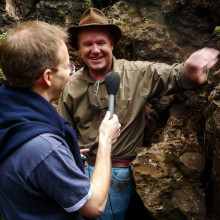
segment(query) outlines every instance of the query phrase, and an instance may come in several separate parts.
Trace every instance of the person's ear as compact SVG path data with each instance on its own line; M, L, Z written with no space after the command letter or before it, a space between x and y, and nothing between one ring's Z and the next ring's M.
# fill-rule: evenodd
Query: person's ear
M43 74L42 77L43 81L46 85L50 87L52 84L52 70L50 69L46 69Z
M114 39L112 39L110 43L111 43L111 47L113 51L114 45Z
M80 57L82 55L80 46L79 42L77 44L78 50Z
M80 45L78 41L77 44L78 50L80 50Z

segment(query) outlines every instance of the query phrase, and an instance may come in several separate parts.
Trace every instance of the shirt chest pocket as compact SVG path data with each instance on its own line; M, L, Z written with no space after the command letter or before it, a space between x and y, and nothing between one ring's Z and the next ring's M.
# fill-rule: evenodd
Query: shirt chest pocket
M115 114L118 116L119 121L122 125L129 121L131 114L132 109L131 108L131 103L132 99L128 99L124 100L123 99L119 99L117 100L116 98L114 113Z

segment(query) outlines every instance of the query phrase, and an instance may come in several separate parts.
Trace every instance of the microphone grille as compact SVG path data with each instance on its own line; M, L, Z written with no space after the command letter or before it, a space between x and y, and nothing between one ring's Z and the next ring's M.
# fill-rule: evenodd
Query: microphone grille
M110 72L105 76L105 84L108 95L112 94L116 95L117 92L120 84L120 77L118 73L116 72L112 72L114 71Z

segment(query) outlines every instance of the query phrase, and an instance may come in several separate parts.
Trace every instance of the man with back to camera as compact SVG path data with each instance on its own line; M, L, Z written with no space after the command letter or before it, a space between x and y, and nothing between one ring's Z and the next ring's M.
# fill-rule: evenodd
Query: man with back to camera
M59 27L38 21L30 21L18 25L10 30L0 46L0 65L5 75L7 80L0 88L0 169L0 212L4 220L40 220L44 219L53 220L83 219L82 215L90 217L98 217L104 211L110 184L110 167L111 147L116 141L120 133L120 125L116 115L110 120L110 112L106 114L99 128L99 144L95 169L90 181L84 173L84 168L80 153L76 134L68 122L57 113L50 103L59 98L73 70L70 64L68 52L66 45L68 38L66 31Z
M78 130L80 148L90 148L88 163L86 173L89 177L92 173L96 159L98 141L97 137L98 127L105 112L108 106L108 96L105 86L105 77L107 73L111 71L118 72L121 80L119 89L116 95L115 110L121 124L121 134L117 141L112 148L112 181L109 196L105 210L101 218L105 220L112 219L124 219L132 191L134 190L134 185L129 165L135 156L135 147L142 146L144 128L145 126L145 104L148 99L154 96L161 96L178 87L185 88L189 88L206 81L206 70L214 66L218 59L219 51L211 48L205 48L192 54L184 63L180 64L169 65L160 63L154 63L146 61L128 61L123 59L117 60L112 53L114 44L118 42L122 35L120 28L113 24L109 24L107 19L103 13L99 10L94 8L90 8L84 12L78 26L69 27L69 32L71 36L71 44L73 48L78 49L85 64L85 67L76 72L70 79L59 102L58 108L58 112L68 120L74 128Z

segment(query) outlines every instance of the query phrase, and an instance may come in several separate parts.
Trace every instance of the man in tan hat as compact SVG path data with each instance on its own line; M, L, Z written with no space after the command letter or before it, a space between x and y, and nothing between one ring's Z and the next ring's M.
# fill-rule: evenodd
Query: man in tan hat
M78 26L70 27L69 32L71 35L71 44L74 48L79 50L86 65L81 69L71 76L70 80L65 89L58 106L58 112L67 119L68 119L73 127L77 129L79 137L79 144L81 148L90 148L88 163L86 170L87 175L91 175L96 161L96 157L98 142L98 128L107 109L109 98L105 86L105 77L107 73L111 71L118 72L121 80L119 89L116 95L115 109L115 113L118 117L121 124L121 134L117 141L112 148L112 182L108 200L105 212L101 217L103 219L124 219L132 191L134 190L134 185L129 165L135 156L135 148L142 145L145 122L145 104L148 99L154 96L161 96L178 87L185 88L189 88L206 81L206 70L214 66L218 59L219 51L211 48L205 48L192 54L184 63L171 65L139 61L116 60L112 53L114 45L120 40L122 34L118 26L113 24L109 24L107 19L101 11L94 8L90 8L84 13Z

